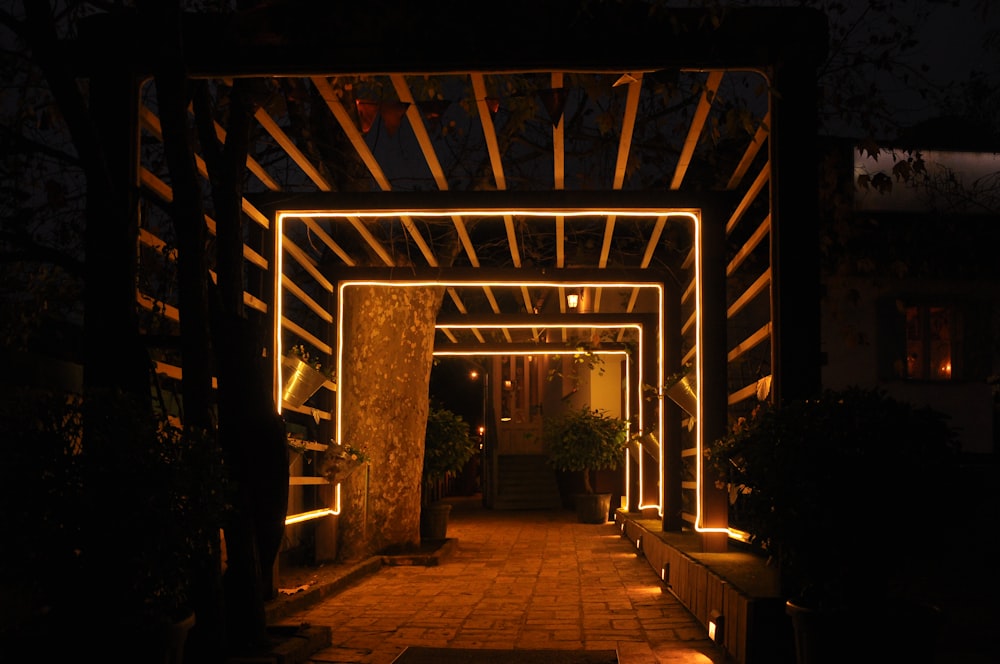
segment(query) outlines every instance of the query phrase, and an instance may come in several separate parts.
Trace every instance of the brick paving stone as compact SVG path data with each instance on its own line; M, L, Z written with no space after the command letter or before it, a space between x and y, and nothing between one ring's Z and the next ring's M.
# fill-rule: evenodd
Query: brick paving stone
M621 538L615 524L580 524L570 510L505 512L481 509L478 496L467 504L457 501L450 516L448 536L458 543L437 566L388 566L290 616L291 621L331 627L331 646L311 655L312 664L389 664L408 646L511 649L617 650L620 664L726 664L724 653L708 639L706 631L677 599L663 590L659 579L629 541Z

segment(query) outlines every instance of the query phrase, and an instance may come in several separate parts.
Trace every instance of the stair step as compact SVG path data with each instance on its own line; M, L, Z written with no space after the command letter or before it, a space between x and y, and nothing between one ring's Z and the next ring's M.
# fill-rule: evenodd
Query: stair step
M493 505L494 509L557 509L561 507L561 500L554 470L547 464L545 455L502 455L497 459L497 494Z

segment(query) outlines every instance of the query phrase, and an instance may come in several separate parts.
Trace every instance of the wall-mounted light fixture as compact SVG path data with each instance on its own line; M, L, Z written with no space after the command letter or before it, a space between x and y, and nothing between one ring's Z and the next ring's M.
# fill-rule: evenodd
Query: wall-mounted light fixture
M718 644L722 644L724 639L724 626L725 622L724 615L717 610L712 610L709 615L708 628L708 632L709 638Z
M670 567L670 562L664 562L661 568L660 575L663 582L669 585Z
M569 291L566 296L566 300L567 308L573 310L577 309L579 305L580 296L577 291Z

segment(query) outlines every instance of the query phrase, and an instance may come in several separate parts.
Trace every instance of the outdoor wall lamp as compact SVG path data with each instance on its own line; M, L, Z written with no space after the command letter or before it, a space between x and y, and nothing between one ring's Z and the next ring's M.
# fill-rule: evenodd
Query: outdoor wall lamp
M660 573L661 580L669 586L670 566L670 562L666 562L662 565Z
M709 615L708 628L708 632L709 638L718 644L723 644L724 624L724 615L717 610L712 610Z
M573 291L566 294L566 304L569 309L575 309L579 306L579 302L580 296L578 292Z

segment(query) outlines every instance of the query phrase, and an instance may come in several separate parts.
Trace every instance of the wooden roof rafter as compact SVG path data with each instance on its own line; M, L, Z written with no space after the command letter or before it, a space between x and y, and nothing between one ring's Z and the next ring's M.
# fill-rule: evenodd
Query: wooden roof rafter
M642 88L642 75L638 73L638 78L634 75L630 75L627 83L628 87L625 109L623 117L616 162L611 190L621 190L625 179L639 105L639 100ZM614 214L607 217L602 247L598 265L600 269L607 266L616 219ZM595 295L595 311L600 311L602 289L597 289Z

